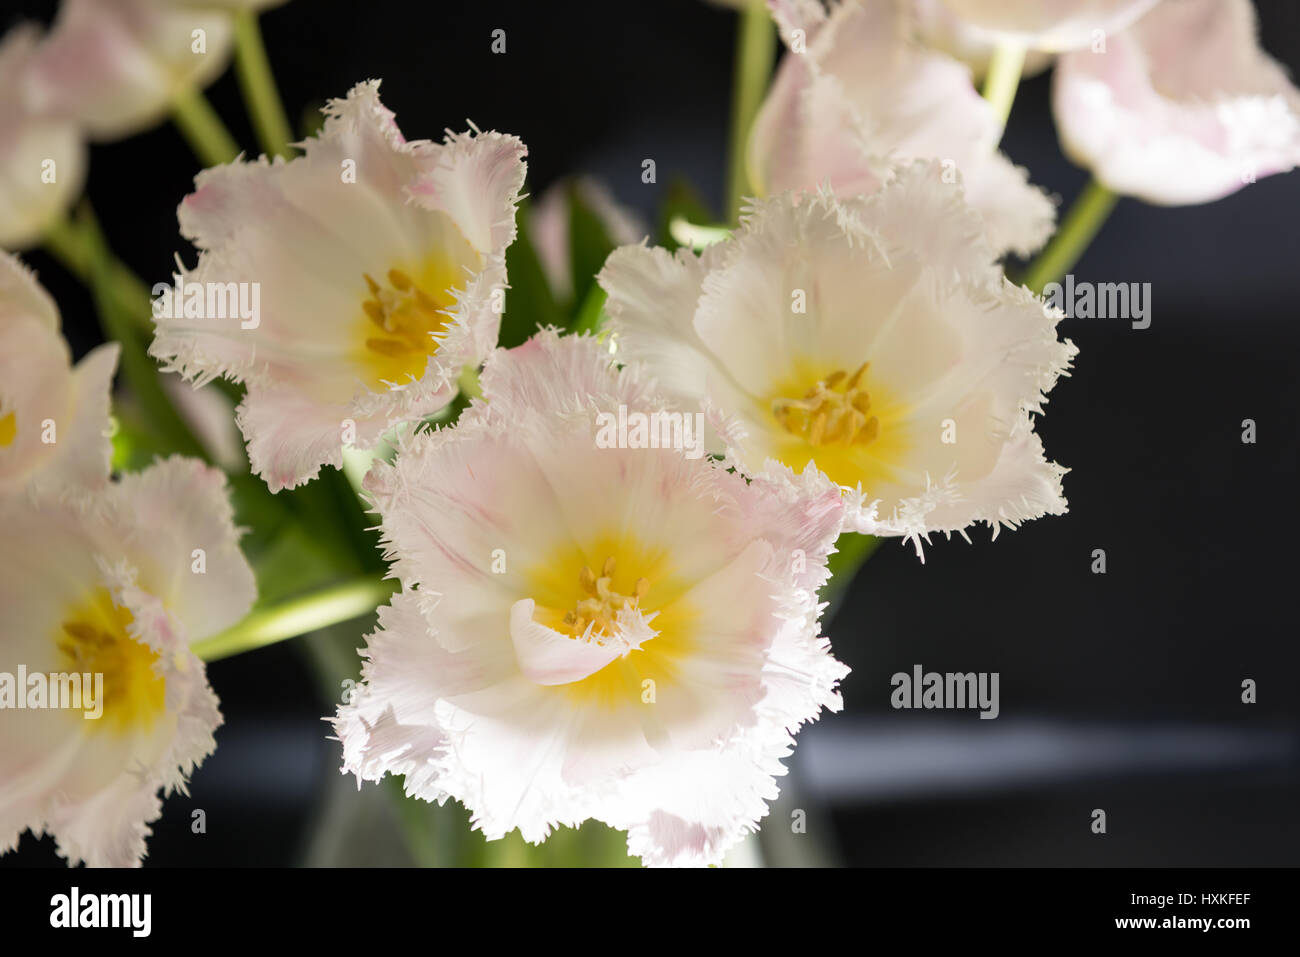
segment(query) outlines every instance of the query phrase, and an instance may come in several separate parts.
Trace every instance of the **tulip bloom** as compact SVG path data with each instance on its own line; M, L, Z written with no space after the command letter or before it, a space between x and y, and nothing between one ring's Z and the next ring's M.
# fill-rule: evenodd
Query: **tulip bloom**
M1159 205L1183 205L1210 202L1230 194L1261 177L1288 171L1300 163L1300 94L1277 63L1259 48L1254 8L1248 0L1183 0L1162 3L1127 30L1108 39L1104 52L1079 51L1060 58L1054 79L1054 114L1064 151L1111 190Z
M514 211L525 174L523 144L516 138L492 132L449 135L444 143L404 140L374 81L357 85L346 99L331 101L322 133L305 144L305 155L293 159L229 164L202 172L178 211L182 233L200 248L198 264L176 277L176 292L160 289L151 354L200 385L222 375L248 384L238 415L252 466L273 491L307 482L326 464L341 467L343 446L372 447L392 425L428 416L452 401L463 367L480 363L496 343L506 286L504 253L515 235Z
M997 528L1065 510L1060 467L1046 460L1030 419L1077 350L1054 333L1062 313L1004 278L980 238L981 223L956 186L945 184L939 165L917 163L873 196L844 201L827 194L781 195L750 208L734 238L709 248L702 257L636 245L614 251L601 274L620 358L641 363L682 408L707 408L735 463L748 473L760 472L770 458L800 472L813 465L846 490L846 530L905 537L917 546L931 532L960 532L976 521Z
M555 827L593 818L628 832L629 851L651 865L713 864L765 814L798 726L839 705L836 683L846 673L819 636L816 589L827 579L825 560L841 524L839 491L818 475L759 474L752 481L673 447L602 441L600 424L616 417L658 416L665 410L633 368L615 370L607 348L593 340L543 333L517 349L495 353L483 373L484 396L451 429L415 435L391 466L377 465L366 478L402 590L380 613L379 628L367 641L363 686L334 722L344 750L344 769L367 781L402 773L408 794L440 803L451 796L472 809L474 825L493 840L517 828L527 841L540 842Z
M108 481L110 465L109 412L111 384L120 348L115 342L97 347L73 368L69 349L61 335L58 308L33 276L15 257L0 254L0 498L22 492L55 491L102 486Z
M22 552L6 549L0 581L0 606L7 612L0 633L0 727L0 853L15 846L22 831L52 834L68 863L121 867L137 864L144 854L150 824L161 812L160 792L183 791L189 774L215 747L213 733L222 720L202 663L188 647L242 618L256 594L253 576L240 551L221 472L175 456L93 493L28 501L10 498L0 503L0 519L10 540L23 543ZM78 696L67 692L76 675Z
M974 89L968 67L944 54L915 44L904 10L892 0L846 0L826 15L818 4L773 0L771 5L789 49L754 124L748 149L750 182L761 196L789 190L814 191L826 185L843 198L876 193L898 164L915 159L936 159L943 165L946 182L963 184L968 201L982 215L984 232L994 256L1010 251L1024 258L1043 245L1053 228L1055 213L1053 202L996 148L1003 128L994 110Z

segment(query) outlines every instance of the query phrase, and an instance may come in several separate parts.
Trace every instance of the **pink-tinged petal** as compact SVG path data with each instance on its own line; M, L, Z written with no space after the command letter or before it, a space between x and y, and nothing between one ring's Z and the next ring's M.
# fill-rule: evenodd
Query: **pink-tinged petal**
M1155 6L1160 0L944 0L950 10L972 27L985 32L991 40L1001 39L1021 43L1040 50L1063 51L1084 47L1103 37L1123 29Z
M938 162L905 165L877 194L841 201L828 193L784 195L754 204L731 239L711 247L697 304L678 302L672 281L661 281L663 312L622 315L623 302L656 302L655 274L613 275L607 287L616 332L629 324L634 334L623 336L619 357L667 383L677 409L705 408L727 442L729 462L751 477L767 472L788 485L822 472L842 488L848 505L844 530L922 540L929 530L956 531L978 521L996 528L1063 509L1057 466L1021 453L1031 429L1026 413L1040 414L1048 394L1077 351L1054 331L1061 314L1027 290L1007 283L993 262L980 220ZM812 411L801 426L778 412L850 381L859 381L869 400L861 420L877 419L861 436L815 435ZM684 352L680 365L703 364L708 375L678 376L664 364Z
M38 244L50 227L64 215L83 190L87 161L85 144L74 121L33 111L26 92L40 38L40 29L31 24L19 24L0 37L0 249L19 250Z
M203 172L178 212L182 231L201 250L198 265L174 278L182 290L236 289L258 295L259 314L179 315L166 307L167 286L158 287L152 355L200 386L220 375L247 383L248 396L238 415L254 470L276 489L296 486L314 477L322 465L340 466L343 443L369 448L394 425L419 421L452 401L464 366L477 366L496 344L506 275L503 255L514 234L513 214L524 175L523 148L517 139L494 133L450 136L445 144L406 140L378 96L378 80L355 86L346 99L330 101L321 134L301 145L305 154L291 161L237 163Z
M98 635L90 646L75 651L77 666L103 672L104 691L115 682L128 681L121 695L100 698L101 715L46 708L7 713L6 730L14 736L0 755L0 843L12 845L15 826L53 835L68 863L123 867L140 863L150 824L160 813L160 795L184 788L189 775L213 749L221 716L203 665L188 648L188 640L210 634L244 614L253 599L253 575L234 545L236 538L222 474L197 462L173 458L105 488L64 495L0 501L0 524L26 546L22 557L1 559L0 600L7 612L0 633L0 669L13 673L19 664L48 673L68 670L69 642L84 642L69 623L93 621ZM205 550L205 565L196 565L192 546ZM161 694L147 684L149 672L162 683Z
M114 342L93 349L75 368L70 365L69 349L59 333L59 317L52 301L17 258L0 254L0 491L5 493L56 494L103 487L109 480L111 452L109 408L111 385L120 349Z
M225 70L233 43L233 30L228 15L208 9L181 9L151 0L63 0L49 37L38 53L27 87L32 107L39 112L75 119L96 140L120 139L149 128L165 118L175 98L187 88L203 88Z
M817 474L745 478L706 458L690 458L675 449L626 447L598 440L600 413L662 411L663 403L631 365L619 366L595 339L542 333L521 348L493 353L482 376L483 394L453 428L405 438L393 464L373 468L365 483L383 520L385 547L404 588L368 642L365 684L334 721L344 747L344 768L367 780L404 773L407 791L434 801L454 796L472 810L474 826L493 839L517 829L526 840L542 841L554 827L594 818L629 831L629 845L649 863L712 864L764 814L794 729L837 702L834 686L843 671L817 636L817 588L843 513L839 490ZM709 835L684 847L671 829L647 827L669 816Z
M518 137L491 131L486 133L476 131L448 135L446 142L428 147L433 163L410 187L412 198L420 208L447 213L474 248L502 254L516 236L515 209L525 178L527 149Z
M805 40L805 52L788 52L757 119L748 148L749 164L756 187L768 194L789 190L814 191L827 186L842 198L875 193L889 177L890 166L916 159L934 159L944 165L945 182L963 184L968 204L982 215L986 237L997 256L1009 250L1023 256L1035 251L1051 233L1055 215L1053 203L995 148L1002 129L991 106L975 91L968 68L943 54L915 44L903 8L896 3L846 0Z
M520 671L530 681L543 686L567 684L588 677L624 655L625 648L621 642L586 640L565 635L539 624L533 618L536 603L531 599L520 599L512 608L510 614L510 632Z
M1185 0L1161 5L1124 32L1109 38L1104 51L1077 51L1061 58L1054 79L1054 113L1064 151L1112 190L1160 205L1186 205L1214 201L1261 177L1289 171L1300 163L1300 94L1280 67L1258 47L1254 12L1249 0Z
M529 220L530 238L556 299L565 300L573 295L570 225L570 196L574 194L597 218L615 245L634 243L649 235L649 228L636 212L621 205L602 182L590 177L581 176L560 180L550 185L532 205Z
M908 0L908 11L915 36L924 46L940 51L969 65L977 82L985 76L998 41L997 37L954 14L944 0ZM1047 69L1053 63L1053 54L1040 50L1032 49L1027 51L1022 70L1022 78L1029 78Z
M141 472L124 474L108 493L118 520L131 540L147 541L151 562L142 567L137 586L155 598L181 628L188 643L208 637L241 620L256 599L256 581L238 546L239 531L235 526L224 473L195 459L172 456Z

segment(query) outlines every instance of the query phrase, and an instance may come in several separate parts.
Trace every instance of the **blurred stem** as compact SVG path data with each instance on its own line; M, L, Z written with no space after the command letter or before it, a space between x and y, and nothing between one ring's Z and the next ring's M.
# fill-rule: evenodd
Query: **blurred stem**
M268 155L289 158L291 130L270 66L257 15L248 9L235 13L235 65L243 97L262 149Z
M90 255L80 225L72 219L62 219L49 228L43 238L43 248L80 281L87 285L91 282ZM110 290L114 300L143 329L149 329L150 293L142 281L124 264L110 253L111 262Z
M607 297L605 291L597 284L593 284L578 311L572 331L574 335L593 334L598 331Z
M739 11L739 26L733 78L733 90L727 188L727 220L733 223L738 221L742 197L750 190L746 169L746 147L751 126L761 105L774 62L776 50L776 31L765 4L751 0Z
M233 161L240 152L237 144L214 109L204 95L194 87L186 87L175 96L172 103L172 119L195 154L206 167L218 166Z
M837 551L828 558L828 566L831 576L823 588L820 596L828 605L825 617L829 618L836 610L848 588L862 567L881 544L881 539L871 535L847 532L840 535L835 543Z
M209 662L259 648L368 614L390 597L396 588L396 583L366 577L351 580L250 614L242 621L221 633L192 645L192 650L202 659Z
M1076 264L1103 225L1118 200L1119 196L1093 178L1077 198L1051 241L1024 273L1020 281L1034 292L1041 294L1045 286L1060 279Z
M1004 128L1009 117L1020 80L1027 51L1023 43L1004 41L998 43L993 52L985 78L982 94L993 108L998 121L999 131Z
M121 350L120 369L156 432L167 444L170 450L209 461L209 456L176 411L162 388L156 367L146 352L141 329L131 317L129 309L119 299L118 265L111 255L88 202L84 202L77 213L77 227L91 292L105 338L119 343ZM148 308L146 295L144 309Z
M43 238L43 247L66 268L80 279L88 278L88 257L86 248L80 231L71 219L65 218L57 221L48 229Z

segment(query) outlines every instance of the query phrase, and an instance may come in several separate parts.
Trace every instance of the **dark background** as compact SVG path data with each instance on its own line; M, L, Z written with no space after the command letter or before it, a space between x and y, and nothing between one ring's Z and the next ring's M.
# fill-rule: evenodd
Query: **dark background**
M1275 865L1300 863L1300 731L1294 622L1299 334L1296 311L1300 174L1263 179L1218 204L1169 210L1124 200L1074 273L1079 280L1153 283L1151 328L1135 331L1123 320L1066 319L1061 330L1081 347L1072 377L1060 381L1038 426L1050 457L1074 469L1064 480L1071 511L974 544L936 539L921 565L909 548L889 542L873 557L828 628L837 655L854 669L843 685L846 709L803 732L779 805L763 831L770 861L897 865ZM466 122L519 134L529 146L529 189L535 196L563 174L590 173L651 222L673 174L683 174L721 210L735 14L696 0L652 2L297 2L266 13L262 28L291 119L366 78L383 77L383 96L409 138L435 137ZM332 819L339 755L318 717L333 711L296 642L209 666L226 718L215 753L194 776L190 795L170 798L150 844L150 865L282 864L333 860L310 840L319 822ZM175 210L197 166L176 132L166 125L133 140L94 148L88 189L113 248L149 283L168 278L174 252L193 255L176 231ZM1001 676L1001 718L890 710L890 675L918 664L937 671L998 671ZM1087 177L1061 157L1050 116L1048 75L1022 85L1003 146L1068 205ZM79 355L98 341L89 297L52 259L35 251L27 257L61 305L67 335ZM1264 46L1294 73L1300 66L1300 4L1259 2ZM254 147L232 72L208 93L242 145ZM27 838L6 863L57 864L52 841ZM50 2L7 2L0 27L21 14L49 20ZM811 813L807 841L783 835L793 806ZM207 811L208 835L190 833L192 808ZM658 185L641 183L641 160L658 163ZM1244 678L1258 681L1258 704L1241 703ZM1089 831L1094 808L1107 810L1107 834ZM507 54L489 52L495 28L507 31ZM1257 444L1240 442L1244 418L1257 422ZM1096 548L1106 550L1107 574L1089 571Z

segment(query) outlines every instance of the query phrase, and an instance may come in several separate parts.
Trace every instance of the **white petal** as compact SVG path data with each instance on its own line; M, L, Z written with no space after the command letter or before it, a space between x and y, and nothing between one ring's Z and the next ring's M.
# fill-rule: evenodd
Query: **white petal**
M57 309L29 271L14 257L0 254L0 379L4 384L0 397L0 492L62 493L72 489L91 489L108 482L110 465L109 412L111 383L120 347L114 342L93 349L75 368L71 367L68 347L60 335Z
M692 459L673 449L601 447L595 415L619 404L653 412L663 405L630 365L620 370L596 340L543 333L524 346L492 355L483 374L484 395L451 430L418 434L404 442L393 465L373 469L366 483L382 516L387 550L405 587L368 641L364 686L334 722L344 746L344 768L370 781L387 772L405 774L407 791L432 800L454 797L472 809L474 824L492 839L517 828L526 840L541 841L554 826L595 818L628 830L630 847L649 863L701 864L714 861L763 815L794 729L837 701L834 686L843 671L817 636L817 588L843 515L839 490L818 475L761 474L750 481L704 458ZM562 633L558 613L572 601L579 614L600 616L583 603L616 592L609 630ZM615 565L601 560L633 539L638 544Z
M65 214L85 186L86 148L76 124L66 118L34 112L26 94L40 33L32 24L19 24L0 37L0 249L20 250L38 244L52 225Z
M1121 30L1156 5L1159 0L945 0L952 12L964 19L974 28L985 31L992 39L1006 39L1023 43L1038 49L1056 51L1075 49L1089 45L1100 35L1105 36Z
M449 136L447 143L407 142L379 98L377 80L357 85L346 99L331 102L322 134L304 144L305 155L290 161L238 163L203 172L179 210L182 232L202 250L198 266L176 278L186 289L233 283L258 292L261 318L157 315L152 355L201 384L220 374L249 384L239 418L254 469L276 490L307 482L324 464L340 465L343 441L367 448L395 424L423 419L452 400L463 367L480 363L497 341L500 295L506 285L504 250L514 236L513 210L524 175L523 147L517 139L495 133ZM366 315L381 299L387 304L382 333Z
M899 4L847 1L834 9L827 20L808 35L806 53L788 53L756 122L749 148L749 164L758 186L769 194L792 189L811 191L828 184L842 198L877 192L890 164L930 158L943 163L946 182L963 182L969 204L980 213L995 254L1011 251L1023 256L1037 250L1051 233L1054 217L1053 203L995 148L1002 130L991 106L974 90L968 68L943 54L918 47L908 35L908 24Z
M1254 12L1249 0L1187 0L1162 4L1123 33L1110 37L1104 52L1080 51L1061 58L1054 79L1054 113L1064 150L1112 190L1161 205L1197 204L1220 199L1258 178L1290 170L1300 163L1300 94L1280 67L1258 47Z
M48 41L44 44L33 67L29 90L35 110L75 119L97 140L119 139L147 129L164 119L175 97L187 87L205 87L226 69L234 36L229 16L210 10L179 10L151 0L63 0ZM196 51L195 30L203 32L203 51Z

